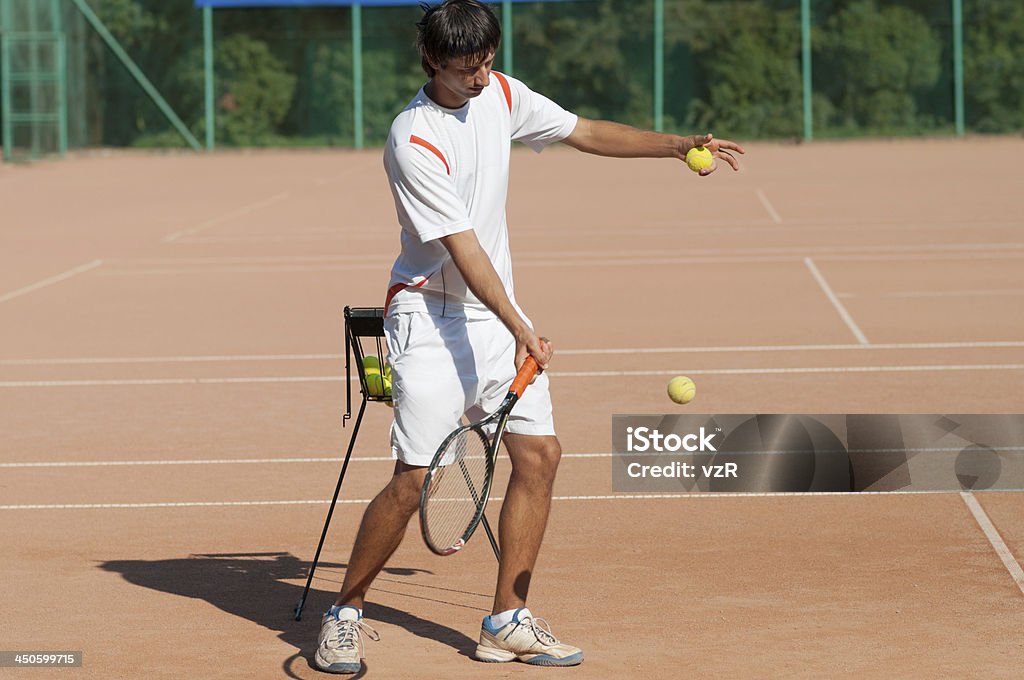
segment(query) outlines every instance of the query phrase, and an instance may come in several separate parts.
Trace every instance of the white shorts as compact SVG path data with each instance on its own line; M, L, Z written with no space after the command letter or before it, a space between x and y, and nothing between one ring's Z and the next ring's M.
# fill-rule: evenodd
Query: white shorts
M392 372L392 389L395 417L391 429L392 456L410 466L428 466L445 436L458 427L464 415L471 423L495 411L507 394L515 373L515 343L512 335L498 319L469 320L462 318L443 318L424 312L395 313L385 319L385 332ZM510 414L506 432L527 435L555 435L548 377L542 373L527 389Z

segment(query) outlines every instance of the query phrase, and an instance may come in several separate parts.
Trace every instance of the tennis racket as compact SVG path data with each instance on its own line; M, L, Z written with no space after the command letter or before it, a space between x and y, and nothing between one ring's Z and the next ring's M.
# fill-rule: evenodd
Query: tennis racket
M538 364L532 356L528 356L512 383L508 393L497 410L479 422L461 426L444 439L428 468L421 493L420 508L420 526L425 543L432 552L444 556L453 554L462 548L470 538L483 518L492 482L497 454L509 414L538 371ZM494 428L492 437L487 431Z

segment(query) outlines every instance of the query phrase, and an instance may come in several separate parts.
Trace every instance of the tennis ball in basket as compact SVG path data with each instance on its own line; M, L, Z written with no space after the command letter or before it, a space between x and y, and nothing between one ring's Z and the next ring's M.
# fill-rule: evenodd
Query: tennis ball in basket
M677 376L668 383L667 392L671 400L679 404L687 404L694 398L696 391L695 383L689 378L684 376Z
M385 378L378 373L367 373L366 378L366 383L369 395L373 397L382 397L386 395L385 388ZM390 381L387 381L388 394L390 391Z
M713 161L712 153L706 148L702 146L697 146L690 149L686 155L686 164L693 172L698 172L710 166Z
M362 359L363 371L368 378L371 375L375 375L380 376L381 374L379 359L374 356L367 356Z
M385 362L383 373L383 375L386 379L390 380L392 375L392 368L390 362Z

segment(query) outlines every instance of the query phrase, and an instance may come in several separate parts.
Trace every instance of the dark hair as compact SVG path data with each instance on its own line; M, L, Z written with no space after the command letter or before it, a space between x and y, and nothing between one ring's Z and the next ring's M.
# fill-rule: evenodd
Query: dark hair
M501 39L501 27L492 10L477 0L445 0L442 4L434 6L422 4L425 14L419 23L416 44L424 71L433 78L435 71L430 65L430 61L445 67L451 59L469 56L478 56L483 60L489 53L496 52Z

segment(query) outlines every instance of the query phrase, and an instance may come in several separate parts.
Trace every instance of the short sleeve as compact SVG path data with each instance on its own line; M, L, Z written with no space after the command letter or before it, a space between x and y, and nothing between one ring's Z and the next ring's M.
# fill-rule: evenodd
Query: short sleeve
M567 111L547 97L531 90L523 83L517 79L506 76L512 95L512 140L524 143L538 153L547 145L563 140L571 134L575 128L578 118L575 114Z
M458 195L453 181L448 172L447 160L433 150L410 143L398 144L386 160L386 166L390 187L394 197L399 220L402 227L418 237L422 243L470 229L471 225L467 207Z

